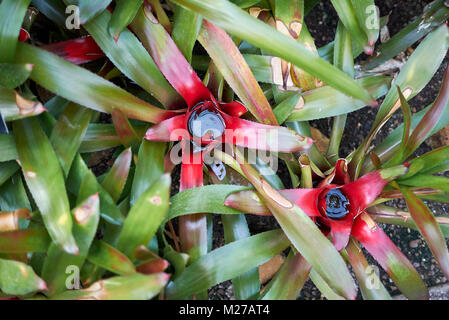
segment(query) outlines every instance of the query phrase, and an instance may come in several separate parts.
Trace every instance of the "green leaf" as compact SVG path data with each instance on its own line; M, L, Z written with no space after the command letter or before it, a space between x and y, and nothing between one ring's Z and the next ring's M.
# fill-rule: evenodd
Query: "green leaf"
M352 43L350 34L345 27L342 22L339 22L335 39L334 52L334 65L352 77L354 77L354 57L352 51ZM339 151L341 140L345 127L347 115L339 115L334 118L331 134L326 155L333 164L336 163L339 157Z
M402 185L414 187L427 188L431 188L444 191L449 192L449 178L442 176L436 176L428 174L417 174L412 177L398 181Z
M202 18L199 14L185 9L174 4L174 18L173 29L171 33L171 36L175 43L189 63L191 62L192 58L192 52L200 30L202 22Z
M371 96L348 76L322 59L310 52L306 47L282 34L261 21L251 16L247 13L228 1L224 0L218 0L211 2L200 0L176 0L175 2L202 15L207 19L231 34L281 58L292 63L307 72L340 91L359 100L363 101L367 104L372 104L373 100Z
M0 187L0 206L1 210L6 211L12 211L23 208L26 208L30 210L32 209L29 201L28 196L23 183L21 173L17 172L5 183Z
M375 221L381 223L398 225L404 227L419 230L416 224L413 220L409 212L405 211L397 210L399 209L381 205L371 207L367 209L370 215ZM445 238L449 238L449 217L446 215L436 217L436 220L439 226L439 227ZM445 196L447 200L447 193Z
M58 157L65 176L67 176L74 158L81 144L83 138L87 130L92 114L92 110L85 108L71 102L65 109L54 126L50 138L50 140Z
M40 127L37 118L30 118L17 121L13 123L14 134L22 170L24 176L28 187L40 211L47 229L52 239L57 245L68 253L78 253L78 248L72 233L72 218L70 214L69 204L64 184L63 174L56 155L47 137Z
M142 245L146 246L151 240L159 227L166 217L169 205L169 199L171 180L169 174L163 174L160 178L151 185L137 200L126 217L117 244L117 249L121 251L131 259L134 259L134 251L138 246Z
M166 293L167 299L182 299L206 290L214 285L236 277L266 262L289 246L289 242L281 230L272 230L233 242L212 251L206 255L201 257L185 269L181 275L167 286Z
M2 77L0 77L0 85L6 88L13 89L23 84L27 80L31 73L33 66L32 64L22 64L4 63L0 63L0 74L2 74Z
M364 30L360 24L360 22L366 22L362 21L359 22L356 10L355 9L351 0L331 0L332 3L340 19L355 41L359 43L360 46L364 47L366 52L370 52L367 35ZM357 0L360 2L363 0Z
M373 47L379 36L380 22L380 18L378 13L378 9L375 4L375 0L351 0L351 2L359 22L360 26L368 37L368 46Z
M76 2L78 2L80 19L81 24L84 24L95 17L103 12L108 7L112 0L94 0L96 1L88 0L80 0L76 1L66 1L66 3L77 4Z
M35 64L30 78L35 81L47 89L62 97L92 109L102 112L111 113L114 107L120 109L127 117L155 123L176 113L168 111L156 107L135 97L121 88L83 68L77 66L47 51L22 43L18 47L16 58L16 62L25 62Z
M232 214L242 214L243 212L224 205L225 199L232 193L250 189L249 187L230 185L209 185L196 188L188 189L182 191L173 196L170 200L171 204L168 212L167 220L183 215L199 213Z
M107 56L118 69L129 78L134 81L153 96L165 106L173 108L182 106L184 103L181 97L172 87L164 77L157 67L152 58L132 32L126 29L121 32L117 41L108 33L107 26L111 19L111 15L108 11L104 11L101 15L91 20L83 26L89 33Z
M397 87L399 98L400 98L401 108L404 120L404 125L401 146L397 153L396 152L392 159L383 165L383 167L387 167L400 164L409 157L407 156L406 151L410 134L410 129L412 117L411 109L406 99L402 93L400 88Z
M55 23L60 26L65 26L65 24L67 17L65 13L66 8L63 3L59 0L32 0L32 6L38 9L40 13L42 13L48 18Z
M116 40L119 39L120 34L131 22L135 16L138 10L141 6L144 0L118 0L110 21L109 22L108 30L110 35Z
M105 242L101 240L95 240L92 244L87 259L92 263L98 266L116 274L121 275L125 275L132 274L136 272L135 267L129 259L122 253L110 245Z
M53 296L52 299L57 300L89 299L92 300L149 300L158 294L165 286L170 276L164 273L159 273L155 274L149 275L136 274L124 276L120 276L109 278L105 280L101 280L93 284L87 289L67 291L58 295Z
M274 109L273 111L279 123L279 124L283 124L288 118L291 114L299 102L301 105L303 102L302 93L297 93L288 97L277 105Z
M136 167L131 192L130 204L133 205L141 195L146 190L156 181L161 177L164 172L164 156L166 147L166 143L151 141L143 139L139 150Z
M1 162L8 161L16 159L18 159L18 155L17 150L15 144L14 137L12 134L6 135L8 134L0 134L0 148L2 151L0 154L0 160Z
M6 162L0 162L0 186L8 180L11 176L17 172L20 167L18 165L15 161L8 161Z
M399 178L399 180L409 178L418 173L425 174L431 174L449 170L448 168L449 154L449 145L447 145L433 150L425 154L418 157L414 158L410 161L410 165L409 170L405 175Z
M42 275L48 286L48 294L53 295L64 291L68 289L68 285L74 285L68 281L71 268L76 265L80 270L87 257L90 246L96 233L99 220L99 198L97 193L88 198L80 205L73 210L74 223L73 232L76 241L79 246L79 252L77 255L69 254L58 247L54 244L51 244L47 252L47 256L43 265Z
M0 26L0 48L3 48L0 52L0 62L13 62L19 37L20 29L28 7L31 1L32 0L3 0L0 5L0 21L4 21Z
M400 146L402 141L403 125L402 123L391 133L388 136L383 142L376 146L374 151L380 159L384 162L391 158L397 151ZM438 122L433 128L430 133L431 136L436 133L449 124L449 100L447 100L444 106L444 110ZM433 105L430 105L412 116L411 128L414 129ZM372 171L374 167L371 161L367 160L364 164L362 169L362 173L368 172ZM438 171L427 172L429 173L440 172ZM444 171L444 168L441 169Z
M4 293L12 295L23 295L38 291L44 290L46 289L46 285L44 281L36 275L32 268L24 263L16 261L10 260L0 259L0 288Z
M291 250L287 258L281 268L265 289L262 295L262 300L295 300L300 296L300 292L308 278L311 267L309 263L298 253L296 254Z
M96 181L95 175L89 170L87 166L79 154L75 158L72 165L69 175L67 179L67 187L73 194L78 195L82 191L81 188L83 180L86 179L86 175L90 175L90 180ZM101 217L110 223L118 226L121 225L124 219L123 215L107 191L105 191L101 185L97 183L96 190L98 190L100 201L100 209Z
M115 203L117 202L121 195L124 187L127 180L131 164L132 158L132 152L130 148L123 151L117 158L109 171L106 175L102 183L103 188L110 194Z
M0 86L0 111L5 119L6 121L10 121L28 117L40 114L45 110L40 102L28 100L20 95L12 89L5 88Z
M257 268L253 268L245 273L232 279L233 288L237 300L245 300L256 294L260 291L260 286L259 273ZM224 236L226 244L250 237L250 231L246 219L244 215L222 215L221 217L223 225Z
M320 119L349 113L360 109L366 106L366 104L360 100L356 100L341 93L337 90L328 86L324 86L303 93L301 101L296 106L286 121L302 121ZM358 79L356 82L366 89L370 94L376 98L380 98L387 93L391 79L390 77L380 76L375 76Z

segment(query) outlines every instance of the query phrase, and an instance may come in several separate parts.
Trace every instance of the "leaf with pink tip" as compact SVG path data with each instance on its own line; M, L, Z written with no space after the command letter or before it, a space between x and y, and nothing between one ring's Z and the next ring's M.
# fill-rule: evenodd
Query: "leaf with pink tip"
M38 291L46 290L46 285L44 281L39 277L36 274L32 268L24 263L16 261L10 260L0 259L0 288L4 293L12 295L23 295L31 293Z
M203 83L198 77L167 32L154 16L151 7L146 1L139 11L131 24L133 30L151 55L155 63L166 78L175 89L184 99L190 108L200 102L210 99L210 93Z
M132 153L131 148L127 148L118 156L110 170L106 175L102 183L103 188L109 193L114 201L117 202L121 195L124 187L127 180L131 164L132 157Z
M412 192L407 188L405 187L401 189L410 212L411 216L418 227L420 232L426 241L445 276L449 278L449 254L446 241L433 214L421 199L420 199Z
M126 116L123 112L118 109L114 109L111 115L114 126L118 134L123 145L127 148L131 146L136 145L140 143L140 139Z
M164 272L168 267L170 265L168 261L164 259L160 258L156 258L158 259L153 259L146 261L143 262L137 266L136 265L136 269L139 273L148 274L152 274L160 272Z
M183 115L179 115L163 121L149 128L146 133L145 139L152 141L158 141L165 142L174 141L178 141L182 139L190 139L190 134L187 130L187 117L184 113Z
M366 259L361 249L358 245L354 239L351 239L348 244L346 248L347 259L350 263L353 269L359 284L360 289L364 300L390 300L392 299L388 292L382 283L380 279Z
M45 111L45 109L42 104L38 101L29 100L21 95L17 92L11 89L0 87L0 111L6 122L7 121L11 121L33 116L38 115Z
M73 233L76 241L79 247L79 252L75 254L69 254L62 250L53 243L49 247L42 269L42 276L48 286L48 294L51 295L62 292L67 289L67 271L73 266L81 268L87 257L89 249L97 231L98 225L100 218L100 209L99 211L100 202L99 195L96 193L91 195L71 211L74 219ZM92 184L96 181L90 181L88 178L83 181L82 187L88 190L92 190Z
M352 232L352 234L376 260L389 275L404 295L411 299L429 299L428 291L420 276L413 266L400 250L389 238L383 231L370 217L367 213L362 213L355 221Z

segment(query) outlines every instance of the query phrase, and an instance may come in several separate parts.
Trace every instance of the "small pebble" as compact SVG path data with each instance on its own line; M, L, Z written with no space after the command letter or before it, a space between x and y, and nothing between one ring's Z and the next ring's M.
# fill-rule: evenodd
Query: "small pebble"
M417 248L419 246L420 240L418 239L414 240L413 240L409 242L409 247L413 248Z

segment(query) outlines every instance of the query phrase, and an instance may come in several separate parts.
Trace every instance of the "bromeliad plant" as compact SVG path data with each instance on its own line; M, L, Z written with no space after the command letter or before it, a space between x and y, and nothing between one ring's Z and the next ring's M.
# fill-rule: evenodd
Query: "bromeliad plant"
M445 238L449 236L447 217L434 216L421 199L448 202L447 178L436 174L447 170L447 146L414 158L415 151L427 138L449 124L449 76L447 70L439 96L432 105L413 115L407 102L427 85L446 55L449 45L448 8L443 0L434 1L418 19L376 49L380 29L388 20L371 10L374 1L331 1L340 19L334 42L317 49L303 18L318 1L138 0L97 1L85 0L1 0L0 7L0 40L0 296L5 298L94 299L207 299L207 289L231 278L237 299L296 299L308 277L328 299L355 299L358 291L347 266L351 264L364 299L391 299L365 258L362 247L373 256L405 295L412 299L428 298L427 289L414 267L376 223L396 224L420 230L445 275L449 278L449 257ZM339 152L347 114L367 106L379 108L373 127L361 145L344 159ZM328 149L319 151L308 121L334 117ZM289 248L288 256L272 280L262 290L257 267ZM244 214L273 215L282 228L252 235ZM384 73L384 63L423 38L394 79ZM393 113L401 107L405 122L375 148L370 144ZM221 214L226 245L212 249L212 214ZM287 166L293 188L286 189L277 173L265 161L266 154ZM405 197L409 211L400 210L383 203ZM176 163L181 163L180 179L172 184L171 173ZM373 54L358 67L353 60L362 53ZM78 6L74 16L67 17L65 13L68 5ZM65 30L79 19L81 29ZM34 33L34 26L51 30L47 33ZM380 106L376 100L385 96Z

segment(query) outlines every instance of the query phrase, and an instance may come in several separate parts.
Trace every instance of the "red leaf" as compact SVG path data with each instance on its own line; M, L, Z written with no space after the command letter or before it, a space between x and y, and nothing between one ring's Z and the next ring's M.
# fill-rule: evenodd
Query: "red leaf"
M186 123L186 114L183 114L170 118L159 123L149 128L146 133L145 139L153 141L161 141L165 142L174 141L178 141L182 139L190 139L190 135L187 130Z
M22 28L21 27L19 35L19 39L17 39L21 42L24 42L28 40L30 37L30 35L28 31Z
M169 82L184 99L190 108L203 101L210 100L211 94L192 68L172 39L161 24L157 20L152 13L151 6L145 2L143 10L139 10L135 19L132 24L132 28L152 57L158 67Z
M357 214L365 210L378 196L388 183L404 173L408 170L406 166L401 165L390 168L375 171L365 175L351 183L344 185L341 189L343 193L347 196L350 201L350 212Z
M233 117L241 117L245 112L246 114L247 110L245 106L239 102L237 101L232 101L234 102L226 103L220 102L219 104L222 111L229 115Z
M104 57L105 55L90 35L82 38L74 39L42 46L40 48L44 49L57 55L67 60L68 61L78 65L86 63Z
M225 142L253 149L264 150L268 150L276 152L294 152L302 150L308 150L314 141L308 137L301 136L294 131L285 127L275 126L271 126L233 117L223 113L222 115L226 125L226 129L224 139Z

